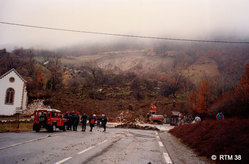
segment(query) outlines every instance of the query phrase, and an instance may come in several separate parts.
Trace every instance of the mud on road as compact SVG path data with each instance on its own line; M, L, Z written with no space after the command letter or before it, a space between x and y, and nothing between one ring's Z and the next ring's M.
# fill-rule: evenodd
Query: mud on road
M89 132L89 126L86 132L78 131L68 131L64 132L58 131L54 133L49 133L45 131L41 131L40 133L33 132L15 133L4 133L0 134L0 160L2 164L13 163L54 163L58 164L65 163L120 163L156 163L160 164L167 163L203 163L198 157L193 158L194 154L185 153L188 151L181 146L183 145L178 145L179 141L172 139L172 136L165 131L161 132L150 130L111 128L115 126L109 126L107 132L103 132L103 129L95 127L93 132ZM180 158L179 156L185 156Z

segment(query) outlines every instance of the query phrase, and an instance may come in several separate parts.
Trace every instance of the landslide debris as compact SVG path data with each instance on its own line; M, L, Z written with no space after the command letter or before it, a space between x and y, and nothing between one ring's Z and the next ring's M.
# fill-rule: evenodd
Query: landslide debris
M130 128L135 129L150 130L158 130L159 132L159 129L155 127L147 126L141 126L137 124L131 122L129 123L125 123L115 126L115 128Z

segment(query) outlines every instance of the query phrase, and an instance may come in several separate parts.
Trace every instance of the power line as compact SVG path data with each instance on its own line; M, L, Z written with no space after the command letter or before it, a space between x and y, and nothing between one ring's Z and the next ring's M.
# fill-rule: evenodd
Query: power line
M149 39L166 40L175 41L194 42L200 42L217 43L221 43L238 44L249 44L249 42L245 41L234 41L216 40L203 40L195 39L177 38L160 37L154 36L135 35L126 34L114 33L101 32L91 31L78 30L72 29L59 28L55 27L41 26L24 24L9 22L0 21L0 24L4 24L9 25L18 26L31 28L42 29L51 30L68 32L83 33L89 34L104 35L112 36L125 37L141 38L145 39Z

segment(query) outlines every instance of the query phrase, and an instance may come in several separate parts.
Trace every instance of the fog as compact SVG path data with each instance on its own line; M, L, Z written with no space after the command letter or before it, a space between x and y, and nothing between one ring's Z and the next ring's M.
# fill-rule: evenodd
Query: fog
M177 38L200 39L217 39L243 41L249 41L249 23L248 19L249 11L249 0L153 0L60 0L4 0L0 0L0 21L40 26L99 32L128 34ZM91 44L111 42L120 40L124 40L127 38L91 34L67 32L37 29L0 24L0 48L7 47L9 50L15 47L34 48L46 48L51 49L82 44ZM147 40L141 38L141 42Z

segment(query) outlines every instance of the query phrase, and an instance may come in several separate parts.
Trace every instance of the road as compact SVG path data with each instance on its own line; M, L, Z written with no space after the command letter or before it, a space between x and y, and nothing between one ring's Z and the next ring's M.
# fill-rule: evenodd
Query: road
M87 132L76 131L65 131L67 132L58 131L53 133L49 133L44 130L38 133L34 132L12 133L0 133L0 158L1 164L18 163L30 163L34 164L49 163L57 164L66 163L87 163L91 164L100 163L122 163L120 164L132 163L136 164L139 163L147 164L151 162L152 164L156 163L160 164L169 163L206 163L200 160L193 152L180 143L166 131L162 132L147 130L108 128L107 132L103 132L103 129L99 128L94 128L93 132L89 132L89 127L87 127Z

